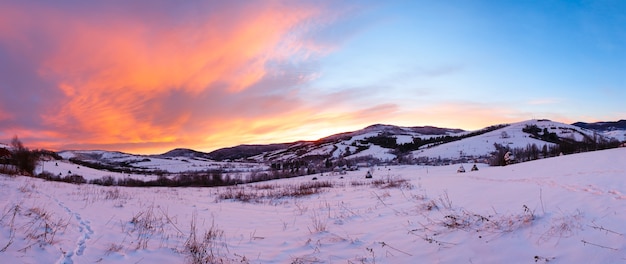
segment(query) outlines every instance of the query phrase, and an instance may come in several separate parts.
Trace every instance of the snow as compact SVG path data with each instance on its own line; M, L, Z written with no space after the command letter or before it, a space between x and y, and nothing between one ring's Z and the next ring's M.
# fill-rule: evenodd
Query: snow
M316 149L314 149L308 152L304 155L301 157L320 155L326 155L326 154L331 152L335 147L333 145L329 144L325 145L324 145Z
M610 138L614 138L622 142L625 141L626 141L626 130L611 130L613 131L609 131L602 133L606 136Z
M370 156L377 159L384 161L388 161L394 159L396 156L393 154L389 153L389 149L381 147L377 145L370 144L369 148L358 153L348 156L347 159L351 159L359 157L365 157Z
M397 135L395 136L396 140L396 143L400 145L400 144L411 143L413 142L413 136L407 135Z
M503 128L480 135L436 146L426 146L412 153L416 157L428 157L432 158L436 157L453 159L457 159L463 156L471 156L476 157L485 156L489 156L491 152L495 151L494 142L512 148L524 148L530 144L535 144L540 148L544 145L551 146L555 144L533 138L528 134L521 130L528 125L535 125L542 130L545 128L551 133L556 133L560 137L571 137L578 141L583 141L583 134L593 135L593 133L574 126L552 121L531 120L511 124Z
M38 167L34 171L38 174L44 171L60 176L79 175L88 181L94 179L100 179L104 177L112 177L116 179L129 178L137 179L147 181L157 179L159 176L142 173L124 173L99 170L71 163L68 159L80 156L92 157L97 156L96 160L86 159L91 162L100 162L105 161L110 163L127 162L136 170L161 171L165 171L174 174L195 171L219 170L225 173L245 173L255 171L267 170L269 166L259 163L233 162L223 162L194 158L185 158L181 157L169 158L159 158L127 154L118 152L100 151L63 151L58 154L65 160L53 160L40 162Z
M25 177L0 176L0 263L173 263L192 262L186 246L192 233L191 224L195 220L199 242L207 231L213 239L208 241L214 260L229 263L543 263L620 263L626 258L626 181L626 147L539 160L502 167L489 167L479 163L479 171L468 172L473 164L464 163L467 173L456 173L459 164L438 167L418 166L371 167L375 179L365 179L366 170L350 172L343 176L313 175L230 187L208 188L134 188L68 184ZM333 185L312 195L296 197L268 197L271 192L284 192L299 185L325 182ZM248 202L232 199L221 199L221 194L245 192L263 197ZM397 187L374 186L371 181L383 182L388 179L408 182ZM62 162L58 166L86 173L87 168L74 169L75 165Z

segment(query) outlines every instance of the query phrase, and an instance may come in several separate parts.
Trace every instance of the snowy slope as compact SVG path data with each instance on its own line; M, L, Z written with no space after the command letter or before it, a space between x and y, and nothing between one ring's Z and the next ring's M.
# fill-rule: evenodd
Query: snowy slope
M345 158L350 159L360 157L365 157L370 156L374 158L378 159L382 161L388 161L392 160L397 157L393 154L389 153L390 150L376 145L372 145L366 150L360 152L356 154L351 155Z
M63 151L58 153L65 160L55 161L42 161L34 172L39 173L46 171L58 176L79 175L87 180L98 179L108 176L118 179L123 178L130 178L144 180L153 180L158 178L157 175L152 175L151 172L158 171L168 172L174 176L178 173L200 171L220 171L226 173L236 173L266 170L270 167L261 163L239 162L222 162L198 158L179 157L161 158L149 156L136 155L118 152L102 151ZM123 173L104 170L93 169L80 165L74 164L68 160L73 158L92 163L99 164L108 165L115 168L124 169L132 169L133 173Z
M604 135L610 138L614 138L619 141L622 142L626 141L626 130L611 130L613 131L608 131L601 133Z
M540 150L543 146L551 147L557 144L542 140L540 137L522 131L528 127L535 127L538 131L537 135L552 134L556 137L551 142L563 140L569 142L579 142L597 139L603 137L606 141L610 138L597 131L581 128L577 126L546 120L529 120L508 125L498 129L498 126L490 127L476 131L463 131L446 129L432 128L435 134L423 134L417 131L431 131L422 129L385 125L374 125L358 131L339 134L314 142L304 142L293 145L288 148L264 153L251 158L259 162L295 160L313 157L350 159L368 156L384 161L396 159L395 155L389 153L401 153L395 149L382 147L369 139L382 136L395 139L397 146L412 143L418 139L425 141L435 138L436 142L425 145L410 153L415 158L431 160L439 159L458 160L478 159L483 160L495 151L494 143L511 148L525 148L529 145L536 145ZM462 139L450 142L444 140L441 136L448 136ZM363 154L357 152L367 149Z
M354 144L360 144L369 138L378 136L385 135L395 138L398 144L413 142L413 138L418 138L427 139L433 137L447 135L454 135L463 132L463 130L432 127L404 127L398 126L377 124L365 128L361 130L333 135L314 142L303 142L292 145L287 148L268 152L250 157L249 159L260 162L275 161L285 161L299 159L305 159L317 156L321 156L335 158L344 158L348 159L366 156L370 156L384 160L392 160L396 156L389 154L390 149L385 149L370 143L361 146L373 147L365 153L360 153L353 155L347 155L345 151L347 147L351 153L355 153L358 148Z
M33 178L0 176L0 263L190 263L204 252L205 260L223 263L622 263L626 256L626 181L626 147L540 160L503 167L479 166L480 171L456 173L457 166L393 166L372 168L374 179L364 179L364 169L339 176L315 175L319 180L312 181L310 176L230 187L208 188L139 188L109 187L48 182ZM329 187L322 187L313 195L278 197L275 193L288 193L310 183L327 183ZM233 199L228 196L247 197L252 200Z
M549 133L556 133L558 137L565 138L571 138L577 141L582 141L585 134L593 138L593 132L582 128L557 122L544 120L530 120L511 124L506 127L480 135L428 148L428 146L412 153L416 157L442 158L457 159L466 156L480 157L481 156L489 156L495 149L494 142L512 148L523 148L530 144L535 144L540 148L544 145L551 146L555 144L530 137L531 135L522 131L526 126L535 125L542 131L545 127Z

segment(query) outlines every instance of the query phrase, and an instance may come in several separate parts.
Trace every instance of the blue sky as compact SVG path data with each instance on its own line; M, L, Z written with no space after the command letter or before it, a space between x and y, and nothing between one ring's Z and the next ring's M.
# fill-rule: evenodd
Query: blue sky
M498 111L507 106L515 118L549 117L571 121L578 120L593 121L626 117L622 102L626 88L626 2L607 2L577 3L573 1L459 1L454 3L442 1L409 1L370 10L365 16L373 16L373 22L353 36L338 50L323 59L323 73L316 83L323 87L363 87L365 93L372 93L371 101L389 101L402 104L402 108L412 108L411 103L427 104L470 102Z

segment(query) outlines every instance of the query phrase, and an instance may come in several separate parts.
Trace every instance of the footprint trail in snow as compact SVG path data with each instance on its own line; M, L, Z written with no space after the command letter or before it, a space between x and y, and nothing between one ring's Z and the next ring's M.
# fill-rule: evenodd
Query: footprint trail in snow
M89 240L94 233L89 220L83 220L80 214L73 211L68 207L61 201L56 198L44 193L43 194L54 201L78 222L78 228L80 235L76 243L76 247L72 250L64 251L62 257L55 263L60 264L74 264L73 257L76 256L82 256L87 246L86 245L87 240Z

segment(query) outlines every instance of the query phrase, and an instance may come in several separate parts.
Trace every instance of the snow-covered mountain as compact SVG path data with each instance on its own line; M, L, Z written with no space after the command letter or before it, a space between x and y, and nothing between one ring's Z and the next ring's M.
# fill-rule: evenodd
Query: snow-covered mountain
M430 126L420 127L405 127L389 125L376 124L357 131L342 133L323 138L316 141L303 141L292 144L285 148L262 153L248 158L257 162L298 160L313 161L323 159L336 159L340 158L353 159L365 157L377 159L385 161L394 159L397 155L389 153L399 145L411 143L417 138L424 139L429 139L457 135L466 132L460 129L439 128Z
M597 122L593 123L577 122L571 125L577 126L583 128L595 130L600 131L626 130L626 120L619 120L619 121Z
M614 122L598 122L592 123L578 122L573 124L573 125L584 128L592 130L597 131L610 138L614 138L622 142L626 141L626 120L621 120Z
M249 158L258 162L296 160L316 160L328 158L334 159L357 160L367 158L383 161L396 161L409 158L428 162L436 159L455 160L460 161L490 157L495 150L495 143L510 149L521 149L533 145L540 149L544 146L554 149L561 145L563 148L571 146L576 147L580 144L595 142L608 142L612 139L605 134L589 129L548 120L529 120L511 124L491 126L477 131L465 131L457 129L451 129L428 127L411 128L386 125L373 125L362 130L335 135L312 142L300 142L283 149L263 153ZM580 151L576 149L571 152Z
M548 120L530 120L511 124L490 132L452 142L431 147L427 146L411 153L417 157L439 157L452 159L466 157L476 157L489 156L494 150L494 144L499 144L511 148L523 148L534 144L540 148L545 145L549 147L558 145L558 141L567 140L574 142L582 142L588 139L599 138L610 139L591 130L582 128L575 126ZM541 136L547 132L552 138ZM532 134L532 130L536 131L536 135Z
M98 162L119 166L131 166L148 170L163 167L154 164L167 164L173 162L187 162L212 163L226 161L262 163L280 163L296 161L319 164L326 160L341 160L357 162L375 160L379 162L422 163L430 164L471 161L486 162L496 150L497 146L520 152L527 147L543 150L543 156L548 156L547 151L571 153L605 148L603 144L614 144L618 141L622 142L626 140L626 131L617 129L614 124L609 131L592 129L599 126L588 125L590 128L581 127L580 123L573 125L547 120L529 120L522 122L492 126L474 131L466 131L459 129L440 128L428 126L422 127L406 127L377 124L355 131L332 135L315 141L301 141L290 143L259 145L243 145L221 149L208 153L187 149L175 149L164 154L147 156L105 151L63 151L58 154L67 159Z

